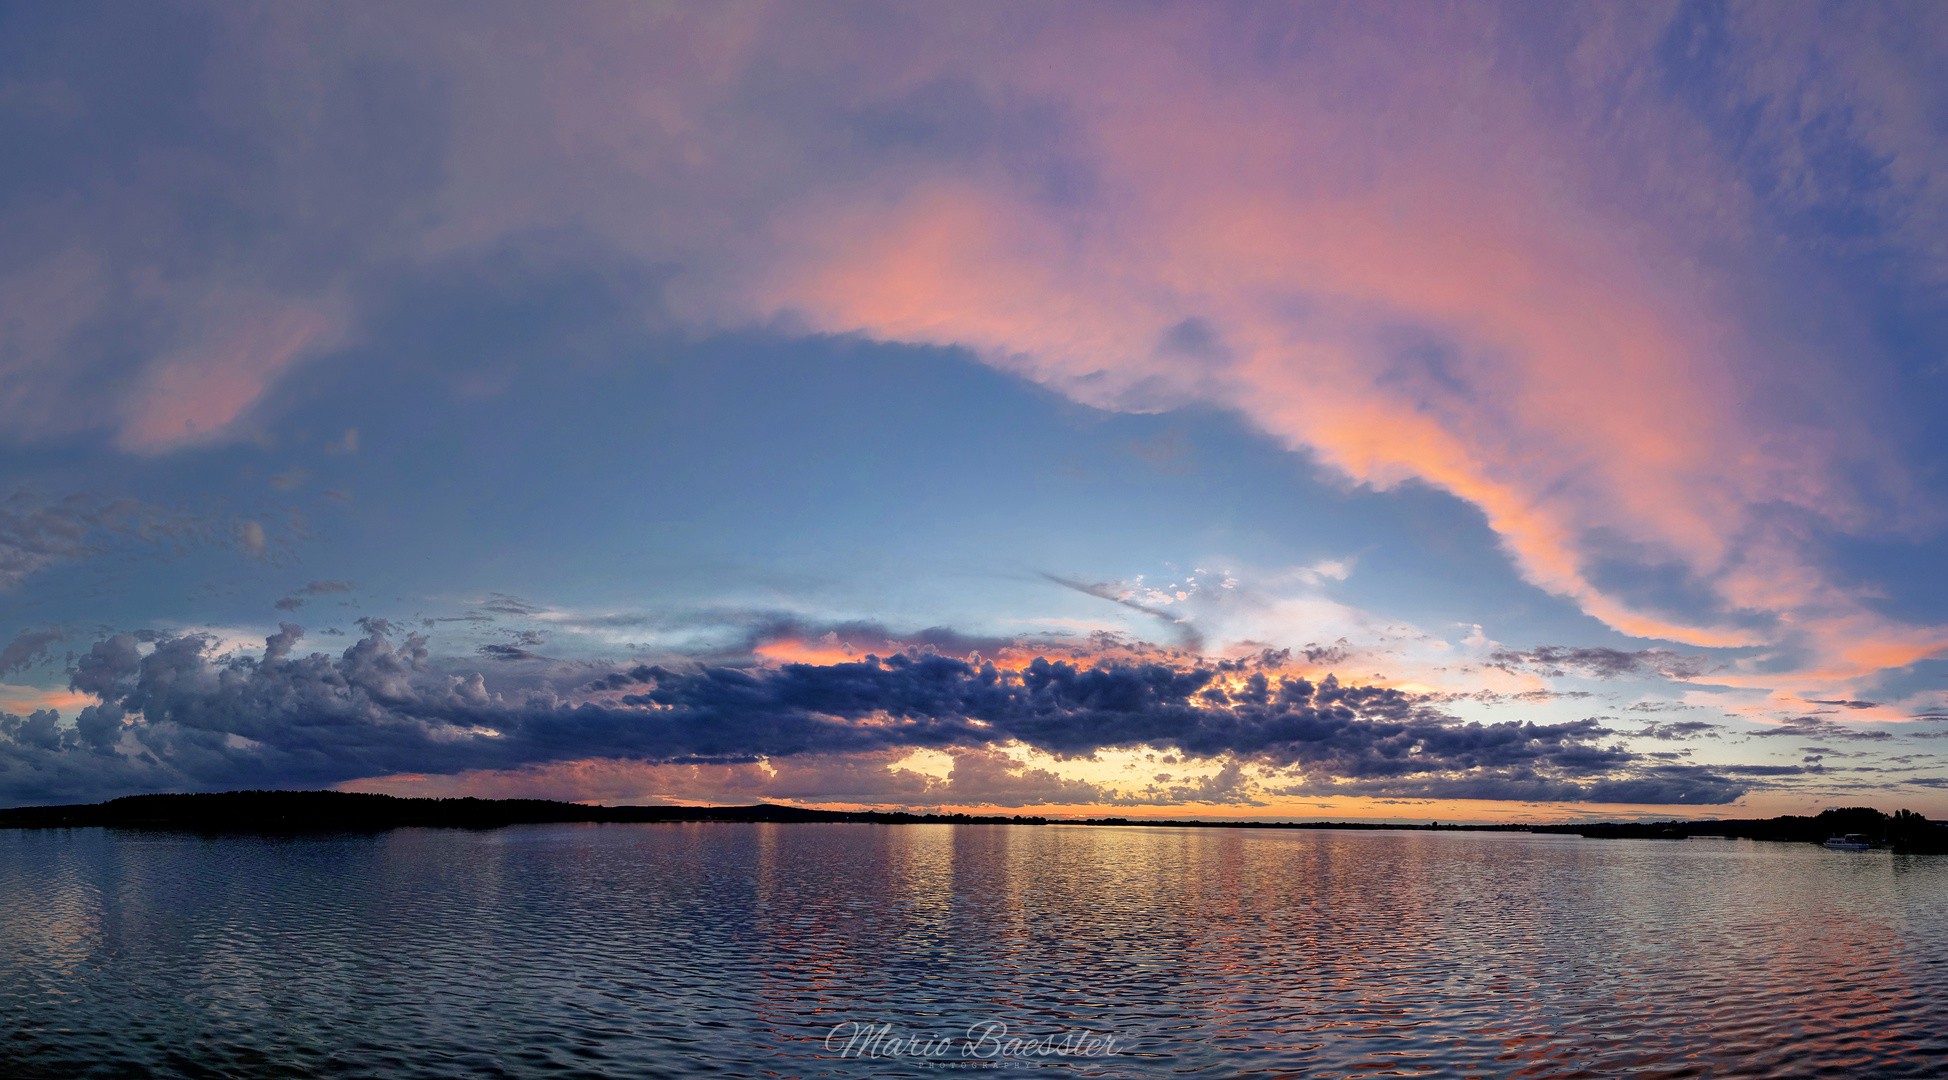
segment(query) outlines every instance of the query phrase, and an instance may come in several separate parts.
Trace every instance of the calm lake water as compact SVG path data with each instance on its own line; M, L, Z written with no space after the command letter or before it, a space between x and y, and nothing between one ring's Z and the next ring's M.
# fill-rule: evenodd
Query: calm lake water
M0 1076L751 1077L927 1075L951 1066L1103 1076L1928 1076L1948 1071L1948 857L1834 853L1810 845L1594 840L1520 834L1305 832L1054 827L692 824L543 826L297 838L219 837L90 829L0 832Z

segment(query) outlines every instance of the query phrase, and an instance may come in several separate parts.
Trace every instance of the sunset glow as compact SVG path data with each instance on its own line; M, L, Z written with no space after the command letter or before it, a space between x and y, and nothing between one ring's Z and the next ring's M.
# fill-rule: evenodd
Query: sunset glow
M75 803L146 792L286 788L692 805L730 802L1084 816L1497 820L1749 816L1864 804L1948 815L1948 470L1942 92L1928 49L1948 28L1932 8L1498 6L981 4L929 9L742 3L482 7L458 17L440 6L219 6L106 28L48 11L18 22L0 117L26 165L1 182L0 415L10 447L0 505L0 802Z

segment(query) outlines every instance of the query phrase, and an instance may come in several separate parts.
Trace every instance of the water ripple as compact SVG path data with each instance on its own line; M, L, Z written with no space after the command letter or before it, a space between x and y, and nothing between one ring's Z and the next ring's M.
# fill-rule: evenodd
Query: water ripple
M9 1076L339 1077L861 1077L977 1063L958 1047L989 1021L1031 1040L1114 1034L1115 1054L1011 1058L1084 1076L1451 1077L1932 1076L1948 1054L1948 859L1758 843L1598 841L1556 836L940 826L690 824L550 826L301 838L209 837L86 829L0 832L0 1073ZM934 1045L863 1057L827 1037L848 1024Z

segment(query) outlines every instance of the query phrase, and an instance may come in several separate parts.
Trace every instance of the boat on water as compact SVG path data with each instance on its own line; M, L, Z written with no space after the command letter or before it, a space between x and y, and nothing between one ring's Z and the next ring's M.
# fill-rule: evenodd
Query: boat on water
M1865 851L1870 849L1871 845L1869 837L1865 834L1854 833L1841 836L1835 836L1826 841L1823 846L1831 850L1854 851Z

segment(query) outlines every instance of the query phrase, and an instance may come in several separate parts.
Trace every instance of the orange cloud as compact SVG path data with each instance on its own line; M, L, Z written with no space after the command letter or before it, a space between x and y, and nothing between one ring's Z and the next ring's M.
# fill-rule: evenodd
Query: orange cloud
M848 646L830 645L816 641L809 642L793 639L786 639L759 644L752 651L754 655L770 662L822 665L856 662L863 659L864 654Z
M0 684L0 712L24 714L43 709L56 709L69 718L82 708L98 703L92 696L63 689L50 689Z

